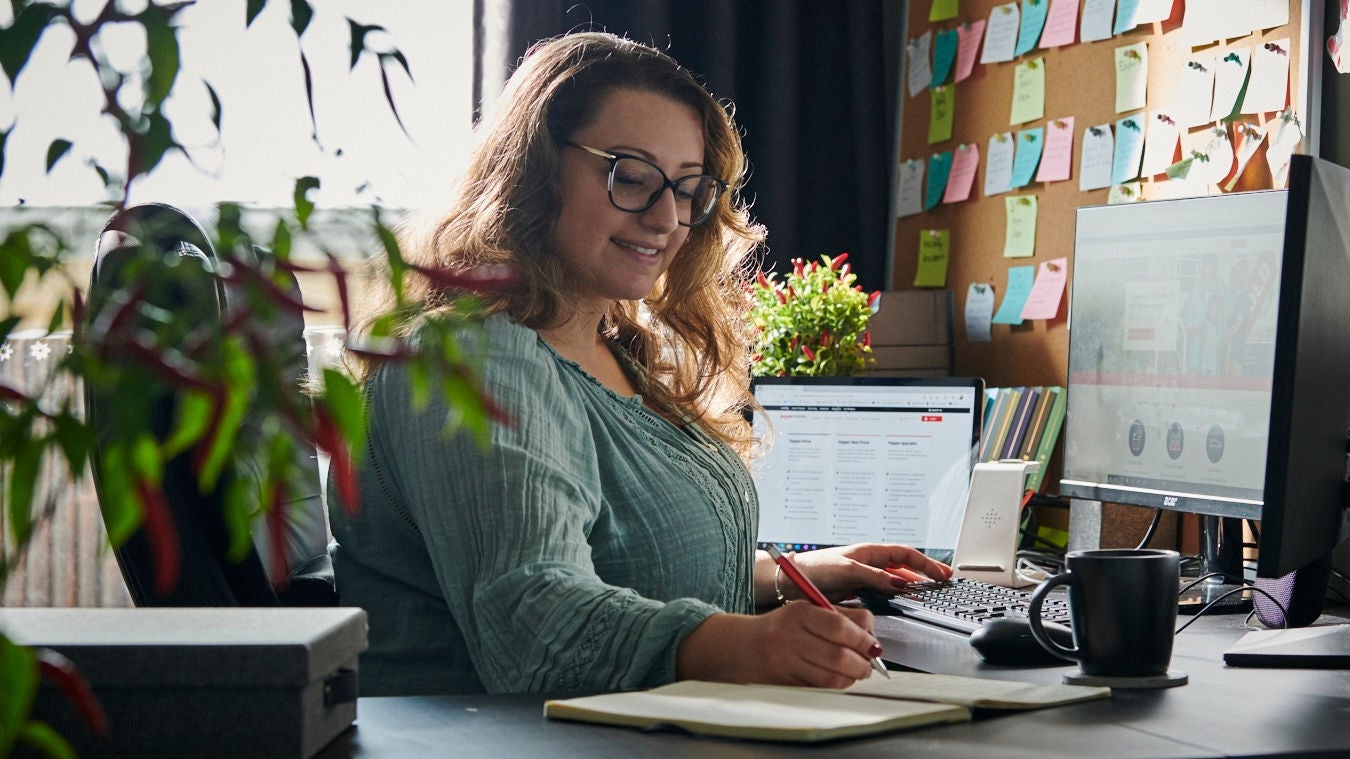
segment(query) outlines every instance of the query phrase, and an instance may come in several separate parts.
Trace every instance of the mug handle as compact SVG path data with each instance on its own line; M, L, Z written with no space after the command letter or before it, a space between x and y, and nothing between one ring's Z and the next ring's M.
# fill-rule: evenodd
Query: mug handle
M1082 654L1078 647L1070 649L1059 644L1051 638L1044 628L1041 612L1046 594L1053 588L1073 581L1072 573L1066 572L1042 582L1032 593L1028 614L1030 629L1037 642L1048 652L1067 661L1078 662Z

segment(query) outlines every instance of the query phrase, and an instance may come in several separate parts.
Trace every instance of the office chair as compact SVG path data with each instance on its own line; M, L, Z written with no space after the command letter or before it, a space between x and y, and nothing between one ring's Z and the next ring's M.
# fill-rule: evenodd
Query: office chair
M229 559L230 535L225 515L226 489L237 485L257 494L251 464L224 470L212 491L202 493L197 477L203 442L170 459L162 470L162 491L175 531L181 566L176 586L164 593L156 588L156 560L144 522L114 553L134 603L138 606L336 606L337 598L326 550L327 532L315 449L305 441L296 439L293 482L301 482L300 497L286 504L285 565L273 560L268 520L257 519L251 529L252 544L240 561ZM268 319L260 333L267 336L269 359L279 367L279 392L295 392L297 403L309 404L300 394L300 382L306 366L302 315L279 308L266 313L243 302L235 288L216 275L220 265L207 234L191 216L167 204L144 204L118 211L107 221L97 244L83 328L89 341L112 339L116 313L134 320L141 334L155 334L155 345L187 349L212 331L204 328L248 311L248 319ZM180 391L159 380L143 359L118 355L112 371L84 378L86 410L98 450L107 444L109 431L124 425L138 425L162 442L173 432ZM119 494L110 491L128 478L107 476L97 450L91 455L96 493L104 504ZM248 419L246 410L235 445L246 446L261 439L260 420ZM117 400L129 393L152 395L148 418L137 418L137 409ZM280 269L272 273L283 289L299 293L294 274ZM266 264L269 253L254 247L255 264ZM140 300L134 309L119 308L133 298Z

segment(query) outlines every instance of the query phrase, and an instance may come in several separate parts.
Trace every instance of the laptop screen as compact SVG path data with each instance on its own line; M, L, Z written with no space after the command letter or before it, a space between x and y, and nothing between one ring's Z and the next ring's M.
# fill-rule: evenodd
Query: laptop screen
M766 412L751 419L756 434L770 442L766 454L751 464L760 502L759 544L774 543L786 549L803 550L862 542L890 542L908 544L939 560L950 561L956 545L977 445L984 399L983 380L970 378L796 377L755 378L751 389Z

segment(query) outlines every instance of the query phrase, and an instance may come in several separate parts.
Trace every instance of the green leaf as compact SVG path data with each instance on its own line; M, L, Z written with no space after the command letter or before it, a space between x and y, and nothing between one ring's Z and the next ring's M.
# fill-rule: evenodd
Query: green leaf
M350 448L357 449L364 445L367 424L364 402L360 388L343 373L333 368L325 368L323 372L324 394L322 401L331 412L335 423Z
M211 109L210 118L214 126L218 137L221 131L222 109L220 100L216 91L209 83L203 82L206 88L211 102Z
M389 268L390 282L397 296L397 300L401 303L403 296L403 276L407 269L396 236L390 228L383 223L378 208L374 208L374 222L377 235L385 252Z
M292 238L290 228L286 223L284 219L278 218L273 233L270 246L271 251L278 259L285 260L289 258L292 247Z
M301 37L305 32L313 16L313 11L311 5L305 0L291 0L291 24L297 38Z
M129 472L126 442L115 442L101 449L99 472L101 480L99 503L104 523L109 535L110 544L114 547L122 545L136 530L143 519L143 509L136 496Z
M246 9L246 28L250 26L259 14L261 13L265 6L267 0L247 0Z
M196 391L185 391L180 393L175 418L175 425L168 438L162 445L164 459L170 459L185 451L204 437L209 426L215 407L212 397L207 393Z
M94 442L94 434L91 428L72 413L66 412L55 416L53 420L54 436L64 455L72 479L77 479L82 475Z
M146 431L136 435L132 442L131 453L131 460L132 470L137 478L157 486L162 482L163 468L164 461L155 438Z
M228 537L227 560L232 563L237 563L243 560L253 544L251 534L252 508L257 502L257 493L253 492L256 483L249 478L241 477L229 478L224 495L222 516L225 523Z
M33 260L34 255L27 234L22 230L16 230L7 235L0 247L4 254L0 256L0 283L9 299L13 301L24 281L27 271Z
M384 31L384 27L377 25L362 25L348 17L350 36L350 59L349 72L358 63L361 53L365 51L364 40L367 34L373 31Z
M72 146L72 142L59 138L51 142L48 148L46 158L46 172L49 174L57 162L68 153Z
M12 88L18 76L26 65L42 34L58 13L58 8L48 3L32 3L18 10L12 23L6 28L0 28L0 68L3 68Z
M39 667L35 653L31 648L16 644L0 633L0 691L0 756L11 756L13 746L28 718L39 684Z
M160 112L155 111L145 114L146 126L143 132L127 134L132 159L129 163L129 175L126 180L128 184L138 177L149 173L156 167L169 150L180 147L173 138L171 122Z
M307 197L310 192L320 187L320 180L313 176L305 176L297 179L294 187L293 196L297 218L302 228L307 230L310 216L314 209L314 203Z
M158 112L160 106L170 93L180 69L180 54L176 28L173 24L174 17L183 6L161 6L150 2L145 9L135 17L144 29L150 70L145 78L145 110Z
M44 450L39 441L31 437L18 442L10 465L9 504L8 502L11 533L16 544L21 546L26 544L33 527L32 516L33 499L36 491L36 483Z
M4 343L14 329L21 321L20 317L13 315L0 320L0 344ZM4 266L4 257L0 257L0 267Z
M73 748L63 736L48 724L36 721L31 721L24 725L19 737L25 743L45 753L49 759L77 759L77 755Z

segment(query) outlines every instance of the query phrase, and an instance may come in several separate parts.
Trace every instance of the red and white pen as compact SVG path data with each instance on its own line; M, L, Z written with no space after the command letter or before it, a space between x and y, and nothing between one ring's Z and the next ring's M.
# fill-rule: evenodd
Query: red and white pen
M795 565L788 556L784 555L776 546L770 543L766 548L769 554L782 571L805 596L815 605L824 609L835 610L834 606L826 597ZM889 679L890 675L878 655L872 657L871 662L872 668Z

